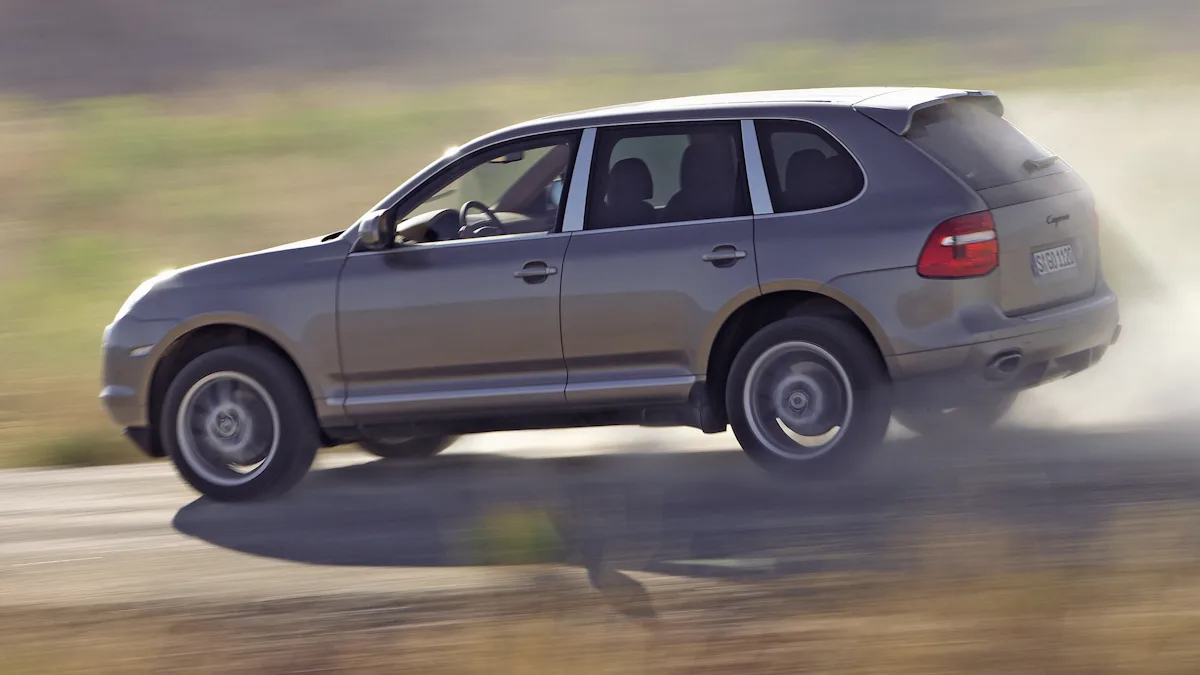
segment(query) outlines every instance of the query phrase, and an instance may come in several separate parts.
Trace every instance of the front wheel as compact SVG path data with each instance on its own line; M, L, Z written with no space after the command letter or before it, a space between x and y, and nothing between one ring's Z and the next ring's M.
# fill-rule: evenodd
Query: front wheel
M852 468L881 443L891 418L891 389L882 360L874 346L858 331L843 322L823 317L798 317L781 320L759 331L741 348L732 366L725 395L729 420L740 445L752 459L769 470L807 477L822 477Z
M412 460L433 457L447 448L457 440L458 436L434 436L432 437L417 437L397 439L377 440L364 440L359 442L359 446L367 452L381 458L391 460Z
M926 437L933 437L965 434L971 432L989 429L998 423L1012 408L1017 398L1016 392L996 396L986 401L955 407L916 406L899 408L893 412L896 420L911 431Z
M204 353L186 365L171 382L164 399L160 424L163 444L182 477L199 492L218 501L243 501L279 495L293 487L309 470L321 442L307 387L288 362L262 347L231 346Z

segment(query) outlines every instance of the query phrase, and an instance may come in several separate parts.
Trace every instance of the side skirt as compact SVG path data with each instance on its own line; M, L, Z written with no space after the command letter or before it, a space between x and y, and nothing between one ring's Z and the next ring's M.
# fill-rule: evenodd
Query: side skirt
M416 436L458 435L507 431L561 429L606 426L693 427L710 434L724 432L728 422L720 418L709 402L705 385L701 380L693 387L686 403L666 404L643 404L592 409L506 411L466 417L424 417L420 419L379 419L365 420L358 425L327 428L323 430L333 445L354 443L360 440Z

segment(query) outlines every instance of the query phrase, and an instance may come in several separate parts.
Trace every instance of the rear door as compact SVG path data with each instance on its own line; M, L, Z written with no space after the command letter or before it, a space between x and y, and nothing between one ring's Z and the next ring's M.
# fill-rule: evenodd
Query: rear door
M739 121L601 128L597 133L583 230L573 233L562 272L562 344L568 372L567 399L570 404L596 406L658 401L686 400L692 385L706 371L705 350L721 320L731 309L759 293L751 212Z
M1093 198L1085 182L1064 162L1003 119L988 106L976 99L955 99L917 112L906 137L978 192L992 213L1000 246L998 303L1005 313L1012 316L1039 311L1087 297L1095 292L1100 267L1098 224Z

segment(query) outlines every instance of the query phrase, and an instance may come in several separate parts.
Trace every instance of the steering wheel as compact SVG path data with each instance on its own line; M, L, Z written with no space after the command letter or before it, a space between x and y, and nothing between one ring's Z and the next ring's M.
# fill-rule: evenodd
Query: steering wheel
M463 204L459 211L460 228L458 233L460 238L464 238L476 236L493 236L506 234L503 224L491 210L488 206L478 201L472 200ZM468 222L468 213L473 210L477 210L487 216L489 222L473 225Z

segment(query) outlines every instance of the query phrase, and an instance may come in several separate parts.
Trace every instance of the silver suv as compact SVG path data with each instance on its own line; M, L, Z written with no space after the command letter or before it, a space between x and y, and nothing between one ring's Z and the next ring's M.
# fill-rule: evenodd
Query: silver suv
M269 250L197 265L151 279L136 290L104 332L104 400L112 416L147 454L171 457L185 480L212 499L241 500L286 492L307 472L319 447L355 443L384 458L428 458L465 433L620 424L692 426L713 434L731 427L750 458L773 471L813 477L844 469L880 443L892 416L922 435L982 427L999 420L1020 390L1091 367L1119 336L1118 301L1102 276L1094 198L1076 171L1004 120L1002 103L991 91L873 88L735 94L633 104L535 120L487 135L443 155L343 231Z

